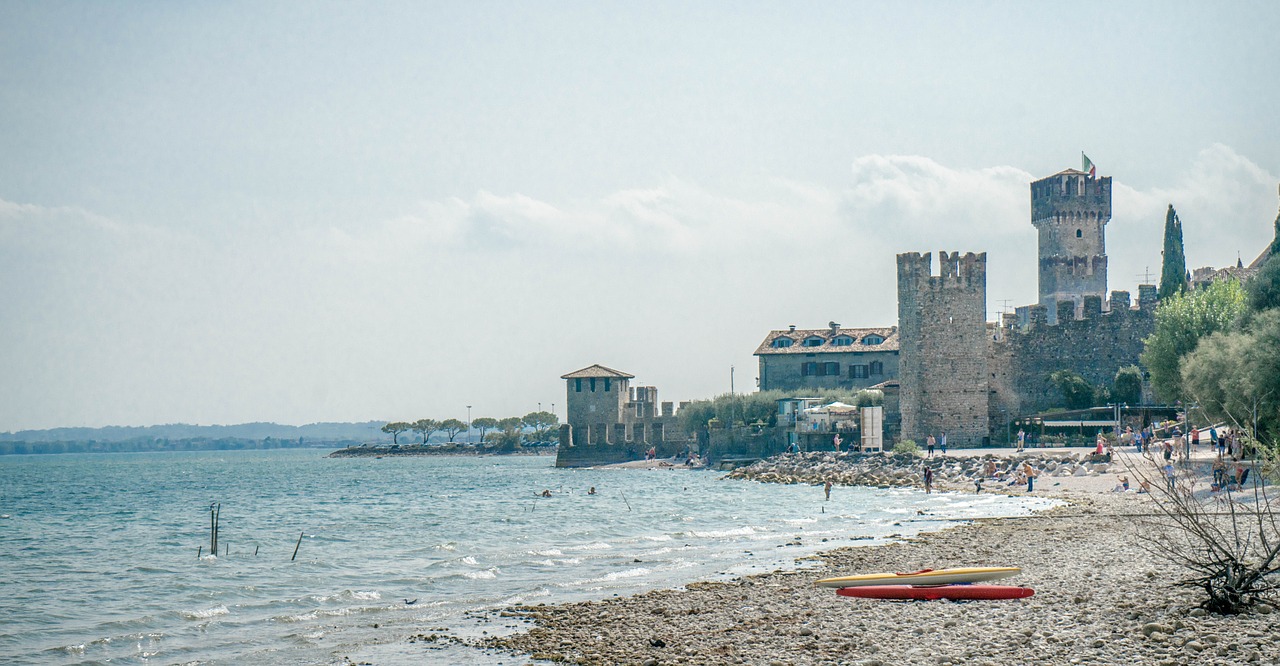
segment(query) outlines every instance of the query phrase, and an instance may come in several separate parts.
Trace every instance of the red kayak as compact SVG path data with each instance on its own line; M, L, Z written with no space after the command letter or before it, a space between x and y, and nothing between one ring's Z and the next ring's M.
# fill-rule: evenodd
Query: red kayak
M1032 596L1035 592L1031 588L1001 585L984 585L969 584L963 585L910 586L906 585L885 585L839 588L836 594L848 597L883 599L928 600L948 599L963 600L983 600L1016 599Z

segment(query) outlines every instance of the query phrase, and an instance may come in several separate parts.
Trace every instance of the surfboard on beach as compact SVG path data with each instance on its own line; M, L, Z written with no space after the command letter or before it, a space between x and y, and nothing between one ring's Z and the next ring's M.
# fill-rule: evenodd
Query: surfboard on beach
M968 567L966 568L926 569L913 572L897 573L878 573L829 578L818 580L815 584L820 587L839 588L892 585L944 585L987 582L1014 576L1022 572L1019 567Z
M956 600L993 600L1027 598L1035 593L1031 588L1001 585L961 584L954 585L919 586L905 585L885 585L841 588L836 591L839 596L880 599L927 600L951 599Z

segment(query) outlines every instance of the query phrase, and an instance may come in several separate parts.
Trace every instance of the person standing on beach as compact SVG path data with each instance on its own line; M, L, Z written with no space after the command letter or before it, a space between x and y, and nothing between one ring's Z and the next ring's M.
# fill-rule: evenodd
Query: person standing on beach
M929 434L926 439L927 451L927 457L932 458L934 454L934 452L936 441L933 435Z
M831 492L833 485L829 479L824 482L824 488L825 500L829 502Z
M945 431L941 432L940 445L941 454L945 456L947 453L947 437Z
M1174 467L1170 461L1164 467L1164 472L1166 476L1170 493L1174 492L1176 488L1175 484L1176 478Z
M1017 452L1023 452L1025 447L1026 433L1024 429L1020 428L1017 434Z
M1034 480L1036 476L1036 472L1028 462L1023 462L1023 472L1027 479L1027 492L1033 492L1034 488Z
M925 489L927 494L931 494L932 485L933 479L933 473L932 468L926 467L923 474Z

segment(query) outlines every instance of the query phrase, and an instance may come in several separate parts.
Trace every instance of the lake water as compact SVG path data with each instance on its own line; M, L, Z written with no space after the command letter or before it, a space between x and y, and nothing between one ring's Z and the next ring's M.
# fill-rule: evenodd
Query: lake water
M922 510L941 517L1021 515L1052 504L1047 500L837 487L827 503L820 487L770 485L722 479L715 471L555 469L553 457L450 457L328 459L320 449L175 453L0 456L0 580L0 663L43 664L151 663L338 664L348 658L383 664L528 663L521 658L460 648L432 649L405 639L438 627L478 632L475 613L514 604L595 599L797 565L796 558L823 550L936 528L938 523L897 522ZM220 550L219 557L209 557L209 505L221 502Z

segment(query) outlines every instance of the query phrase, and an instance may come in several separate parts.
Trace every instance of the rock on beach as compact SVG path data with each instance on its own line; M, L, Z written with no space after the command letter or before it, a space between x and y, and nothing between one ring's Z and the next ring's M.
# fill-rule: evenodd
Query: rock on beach
M1162 559L1143 543L1159 536L1122 515L1150 509L1148 496L1122 493L1057 493L1067 503L1030 519L980 521L886 545L842 548L818 555L816 567L749 576L727 582L706 582L601 601L553 605L517 606L506 611L529 619L529 630L476 642L477 646L573 664L1061 664L1280 664L1280 623L1269 607L1229 618L1202 611L1195 591L1175 584L1187 573ZM1022 575L1000 582L1033 587L1036 596L1015 601L903 602L845 598L813 585L818 578L876 571L903 571L956 566L1020 566ZM820 483L827 477L838 483L893 486L914 485L921 460L815 453L779 457L734 471L731 476L783 483ZM988 462L980 456L964 461L958 456L936 463L935 476L945 483L970 485ZM1077 455L1026 456L1043 477L1074 475L1079 468L1096 476ZM1023 463L1017 456L1002 459L1007 466Z

